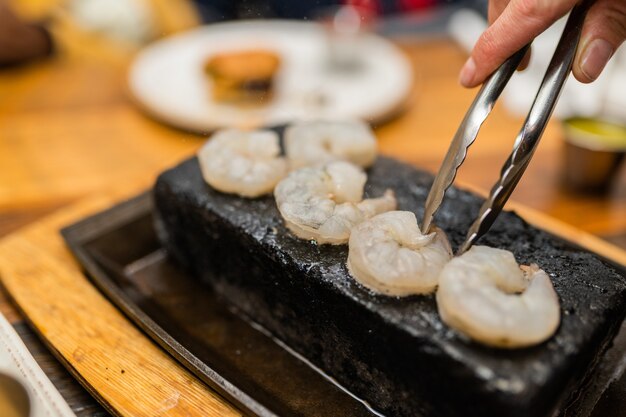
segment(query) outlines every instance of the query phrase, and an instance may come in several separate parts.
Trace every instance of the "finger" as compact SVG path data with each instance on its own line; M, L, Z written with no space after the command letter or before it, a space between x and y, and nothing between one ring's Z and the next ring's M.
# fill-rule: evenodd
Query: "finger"
M583 83L589 83L598 78L605 66L619 46L623 43L626 37L626 2L613 0L597 0L595 4L591 7L586 18L581 39L573 67L574 76Z
M520 49L541 33L555 21L567 13L575 4L577 0L512 0L506 7L502 13L488 29L482 34L475 46L470 57L461 71L460 78L461 84L466 87L473 87L481 83L504 62L507 58Z
M490 0L488 6L488 21L491 25L502 13L506 7L510 0Z
M490 0L488 7L488 21L491 25L502 13L508 4L509 4L510 0ZM531 48L525 55L517 69L519 71L523 70L527 68L530 61L531 55Z

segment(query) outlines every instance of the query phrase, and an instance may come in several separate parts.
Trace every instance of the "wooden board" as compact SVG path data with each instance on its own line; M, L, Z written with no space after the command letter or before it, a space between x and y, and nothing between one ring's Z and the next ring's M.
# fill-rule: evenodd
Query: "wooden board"
M99 196L74 205L3 239L0 243L0 274L3 285L32 325L55 354L65 365L111 413L122 416L191 416L195 415L214 416L231 416L240 415L236 410L199 381L136 328L93 287L67 249L58 231L61 227L109 206L116 200L111 196Z
M113 413L122 416L196 415L215 416L239 415L237 411L199 381L139 331L95 289L84 275L64 244L57 230L88 215L104 209L121 199L119 193L93 197L66 208L0 241L0 275L3 285L33 326L68 369ZM532 224L574 242L619 264L626 265L626 252L584 232L521 206L512 206Z

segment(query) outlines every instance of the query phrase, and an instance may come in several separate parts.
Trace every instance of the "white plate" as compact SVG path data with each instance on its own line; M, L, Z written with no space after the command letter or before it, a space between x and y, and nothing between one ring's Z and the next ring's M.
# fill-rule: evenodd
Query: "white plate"
M30 403L30 415L34 417L75 417L74 413L37 363L13 327L0 312L0 372L7 374L17 379L26 389L29 395Z
M254 20L215 24L199 28L161 40L149 46L138 55L129 72L129 86L131 92L140 105L162 121L187 130L204 131L233 126L280 125L296 119L317 118L358 118L374 121L385 117L402 105L412 87L412 72L410 64L400 50L388 41L376 35L364 35L351 45L351 51L363 62L359 71L345 72L329 69L326 33L320 25L308 22L269 20ZM276 79L275 95L270 104L257 109L247 109L213 102L210 95L211 82L203 72L203 62L213 54L226 50L247 49L256 47L274 49L282 56L282 65Z

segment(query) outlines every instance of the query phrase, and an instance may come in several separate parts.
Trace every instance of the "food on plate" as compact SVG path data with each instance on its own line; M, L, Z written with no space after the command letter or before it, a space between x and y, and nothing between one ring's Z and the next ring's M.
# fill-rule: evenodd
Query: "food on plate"
M201 148L197 155L203 177L207 183L217 190L227 193L231 193L246 197L255 197L272 192L275 186L287 173L287 164L284 158L280 156L279 136L273 131L266 130L256 131L244 131L232 129L217 131Z
M436 295L439 312L443 321L451 327L479 342L496 347L515 348L530 346L543 342L552 336L558 327L560 320L560 308L558 298L548 275L536 265L519 266L510 251L483 246L474 246L466 253L453 259L444 267L439 279L439 287Z
M351 275L359 282L373 291L389 295L403 296L413 294L426 294L434 291L437 286L439 275L444 266L452 258L452 250L444 232L440 228L425 236L420 230L414 213L407 211L390 211L378 215L357 225L352 231L349 240L349 251L347 265Z
M278 209L285 221L286 226L299 238L313 240L319 244L341 244L347 242L352 228L366 219L383 212L396 209L396 201L392 190L385 190L383 197L362 199L367 176L359 167L344 161L336 161L316 167L306 167L292 172L276 186L274 193Z
M281 57L274 51L259 49L222 52L212 56L206 60L203 69L212 82L212 96L215 101L243 105L259 105L268 102L273 95L275 77L280 68Z
M377 145L375 136L369 125L361 121L310 121L295 123L287 128L285 132L285 150L292 169L324 163L335 160L345 160L365 168L369 166L374 162L377 152Z
M203 281L248 320L253 321L384 415L406 416L549 416L569 403L600 356L609 347L626 314L626 279L622 273L590 253L578 249L529 225L512 212L503 212L482 243L512 251L522 263L537 262L549 275L561 303L561 324L549 341L526 349L493 349L467 339L441 322L434 294L394 297L378 295L354 281L346 267L348 245L319 245L297 238L287 229L272 195L249 199L219 192L205 183L196 157L160 175L154 189L154 210L159 236L168 253L198 279ZM418 212L423 206L433 175L380 156L367 172L366 196L379 196L393 188L399 210ZM459 245L484 200L479 196L451 187L436 220L453 245Z

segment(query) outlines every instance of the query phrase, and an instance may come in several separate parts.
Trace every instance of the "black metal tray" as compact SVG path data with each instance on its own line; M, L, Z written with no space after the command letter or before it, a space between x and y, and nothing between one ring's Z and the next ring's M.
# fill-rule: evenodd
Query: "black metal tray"
M369 416L380 415L365 402L357 398L253 323L244 320L207 288L188 276L171 261L161 246L153 228L151 193L146 193L63 229L62 234L70 248L97 287L140 328L198 377L247 414L257 416ZM564 416L585 417L591 415L595 404L609 384L621 375L626 365L626 332L623 327L613 347L605 356L577 400L560 413ZM619 416L621 411L617 410L610 416Z

